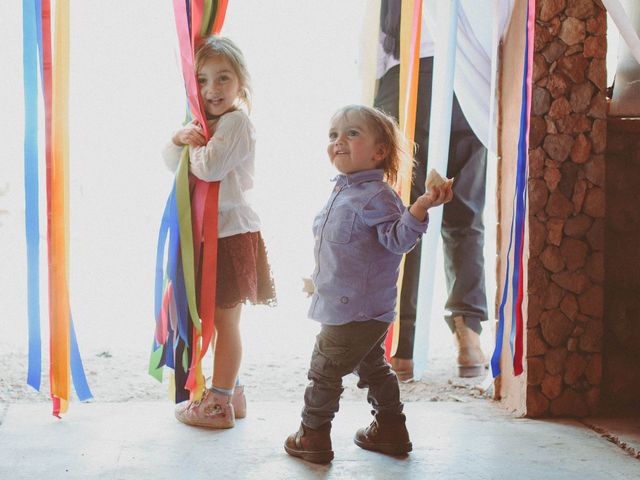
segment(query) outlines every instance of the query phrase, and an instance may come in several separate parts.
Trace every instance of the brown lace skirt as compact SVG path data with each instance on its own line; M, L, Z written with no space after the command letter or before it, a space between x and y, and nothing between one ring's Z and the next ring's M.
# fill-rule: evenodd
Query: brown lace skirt
M276 305L275 288L264 242L260 232L248 232L218 239L216 306L220 308L231 308L241 303Z

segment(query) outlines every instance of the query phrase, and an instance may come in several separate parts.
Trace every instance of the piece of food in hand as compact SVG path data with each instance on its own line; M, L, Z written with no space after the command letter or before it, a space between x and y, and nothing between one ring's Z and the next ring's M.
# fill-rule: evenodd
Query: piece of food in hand
M302 293L306 293L307 297L308 297L312 296L315 291L315 287L314 283L312 279L308 277L304 277L302 278L303 282L303 284Z
M453 183L453 178L449 179L441 176L435 169L431 169L427 177L425 184L427 192L434 187L438 187L442 186L446 188L451 188Z

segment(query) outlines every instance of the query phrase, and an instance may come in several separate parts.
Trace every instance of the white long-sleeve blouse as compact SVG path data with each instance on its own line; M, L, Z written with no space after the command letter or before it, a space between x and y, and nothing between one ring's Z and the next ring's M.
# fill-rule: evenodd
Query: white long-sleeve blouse
M256 232L260 230L260 219L247 200L247 194L253 187L255 164L255 130L248 116L243 111L237 110L223 115L219 120L214 134L204 147L189 147L190 172L198 178L205 181L220 181L218 231L219 238L247 232ZM177 146L171 141L163 148L162 155L167 167L173 172L177 169L183 147Z

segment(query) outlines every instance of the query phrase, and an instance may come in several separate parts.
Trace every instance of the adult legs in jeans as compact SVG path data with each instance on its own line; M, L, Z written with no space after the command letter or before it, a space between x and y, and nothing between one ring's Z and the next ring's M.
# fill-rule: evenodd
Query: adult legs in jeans
M482 215L485 206L487 152L483 145L469 129L452 133L451 146L447 176L457 178L454 182L454 200L445 206L443 212L442 233L444 256L444 265L448 294L445 309L452 313L446 320L452 331L455 330L453 319L457 317L464 317L466 325L478 334L482 330L480 322L487 319L487 307L484 274L484 225Z
M375 411L401 414L403 406L399 398L399 389L397 379L384 358L383 344L389 324L373 320L363 322L352 322L341 326L324 325L317 337L308 374L310 382L305 391L305 405L302 412L302 424L316 430L326 423L331 422L339 408L339 399L343 391L342 378L346 375L353 372L360 375L359 387L369 387L368 398Z
M475 335L481 332L480 322L487 318L483 257L484 231L482 216L485 195L486 151L469 126L454 95L452 110L452 120L449 162L447 176L455 177L453 201L444 206L442 230L448 296L446 307L452 314L445 319L455 333L454 318L458 317ZM418 105L416 114L415 141L417 145L415 172L411 193L411 202L424 192L424 185L427 169L427 152L429 133L433 58L420 58ZM400 327L398 348L395 354L397 365L401 365L397 359L412 359L413 355L420 257L420 244L406 256L400 305ZM398 83L399 67L393 67L381 78L375 105L396 118L398 113Z

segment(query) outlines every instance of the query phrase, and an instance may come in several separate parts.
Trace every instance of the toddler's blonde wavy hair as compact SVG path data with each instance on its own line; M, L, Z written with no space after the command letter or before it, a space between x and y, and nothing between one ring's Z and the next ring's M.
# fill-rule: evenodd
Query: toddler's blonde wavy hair
M386 181L391 185L395 186L398 179L398 171L408 162L413 162L412 157L407 153L405 145L406 141L404 136L400 131L397 123L395 119L381 111L377 109L363 105L353 104L341 108L333 115L332 120L339 119L345 119L351 114L355 114L364 120L374 135L376 143L384 145L387 150L387 154L379 168L383 169Z

